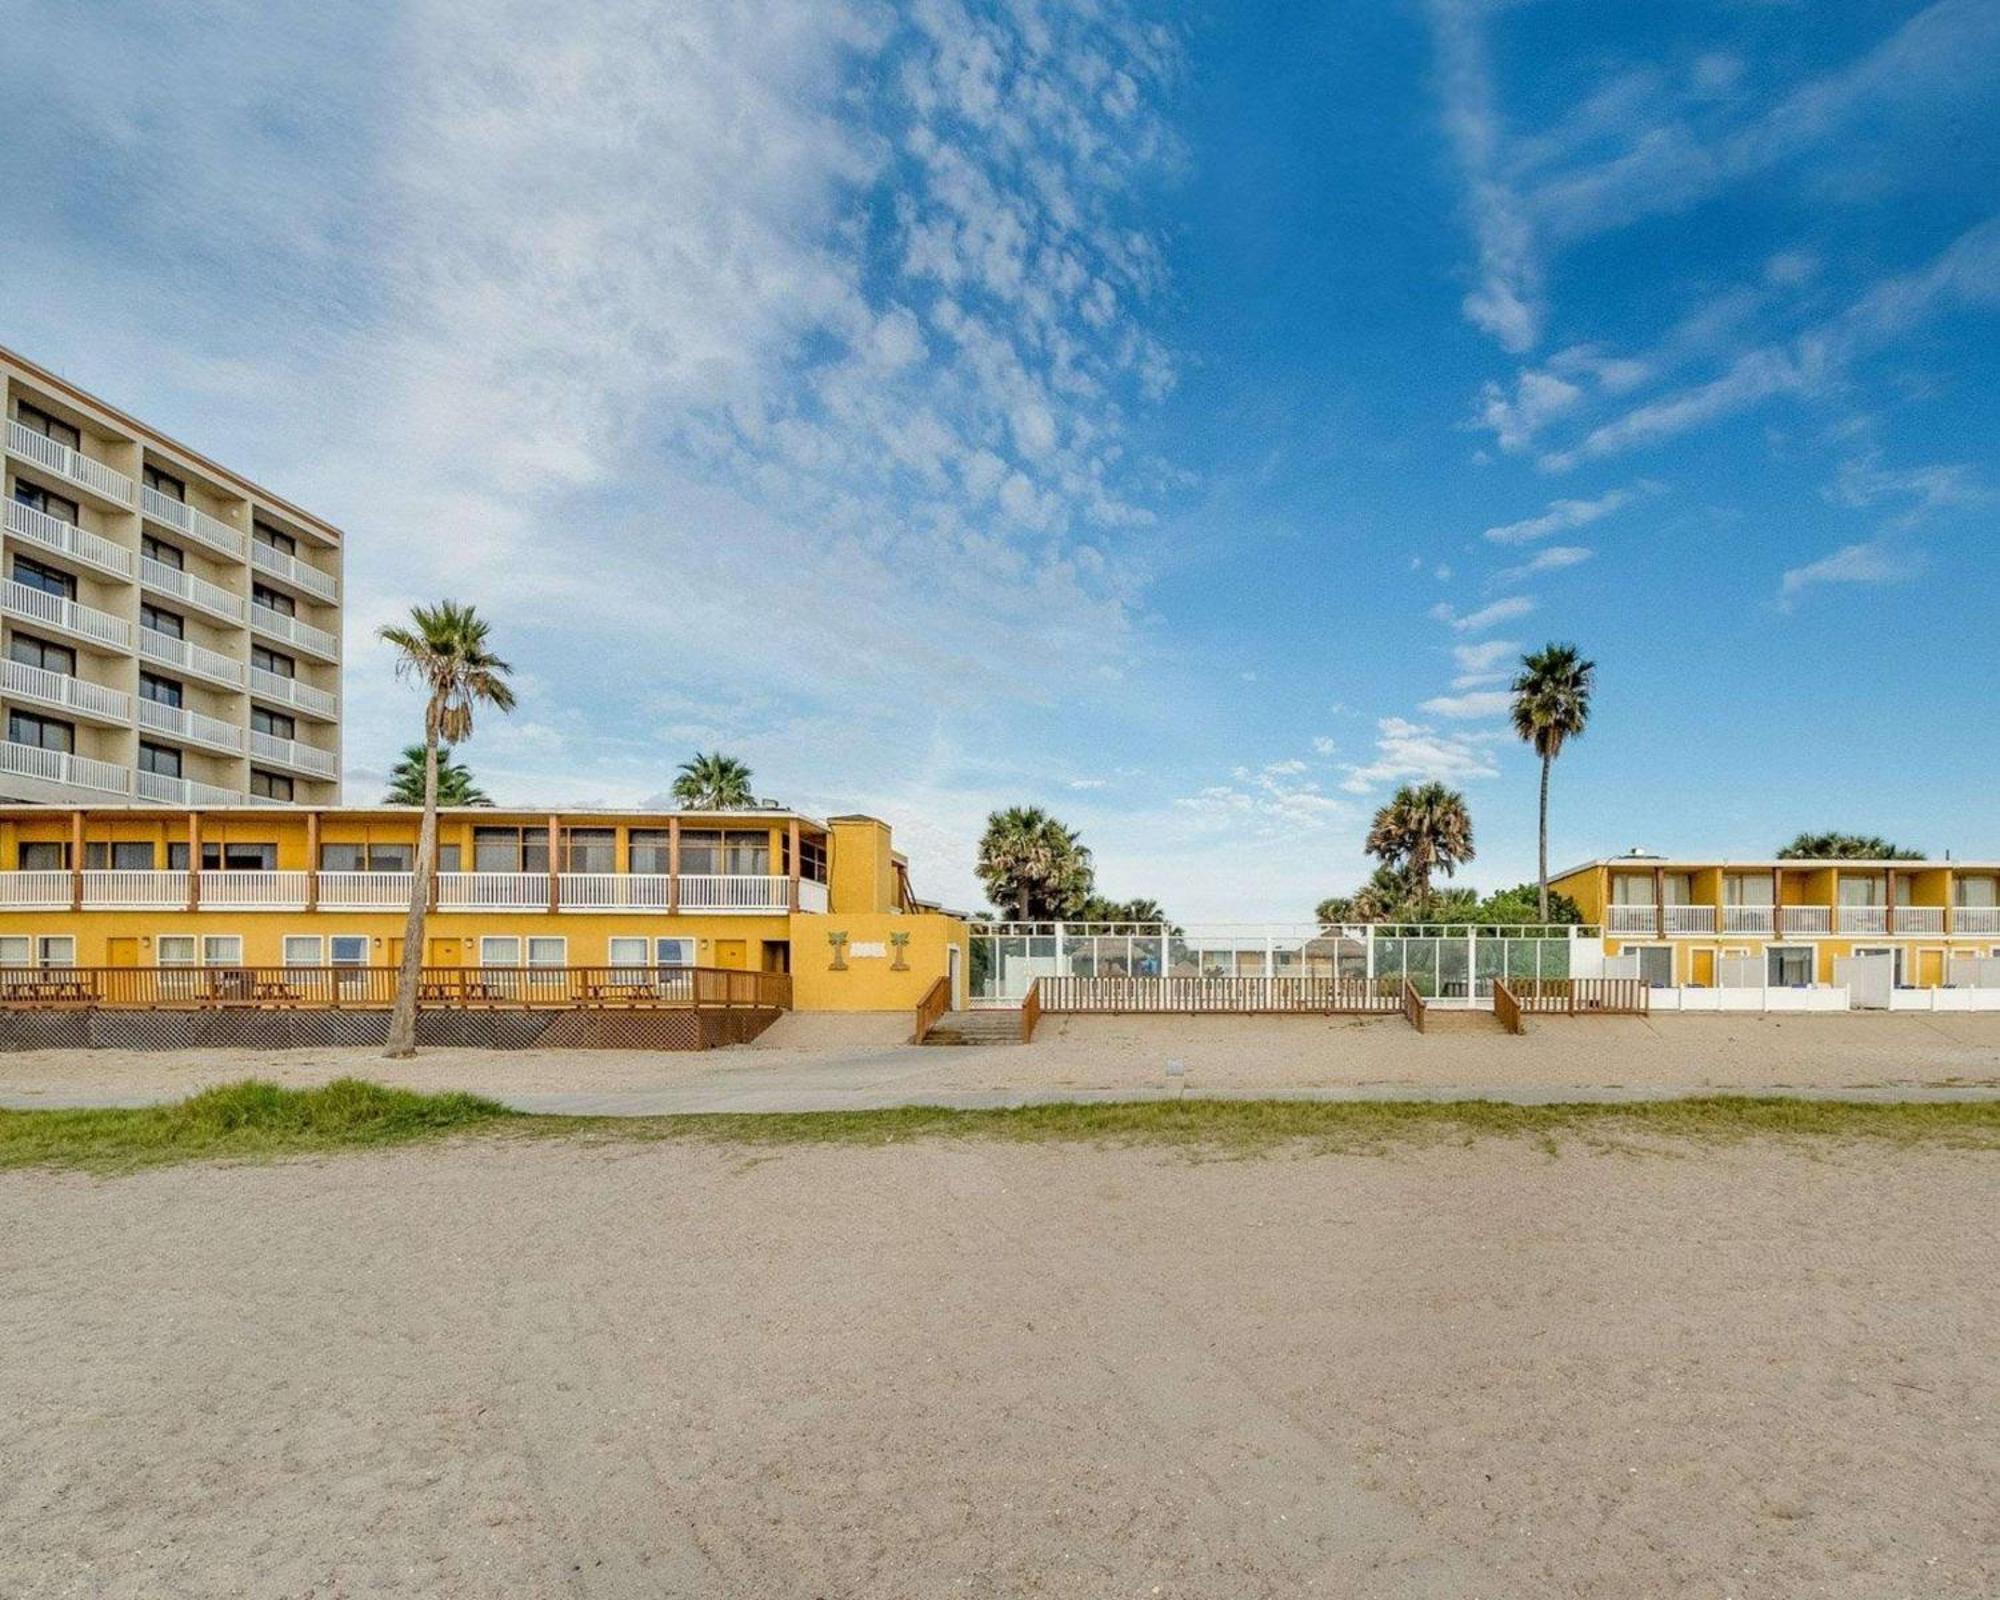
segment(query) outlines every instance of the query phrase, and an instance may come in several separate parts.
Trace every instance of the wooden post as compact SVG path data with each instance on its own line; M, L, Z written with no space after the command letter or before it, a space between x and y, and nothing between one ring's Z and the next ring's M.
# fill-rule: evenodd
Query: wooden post
M788 909L794 914L800 910L801 898L800 894L801 868L800 854L801 848L801 833L799 820L795 817L789 820L787 838L789 853Z
M318 907L321 814L316 810L309 810L306 817L306 843L308 859L305 910L309 912L316 911Z
M187 909L191 912L199 910L202 857L202 835L200 812L191 809L187 817L188 882Z
M1955 877L1951 869L1946 867L1942 895L1943 905L1941 922L1944 935L1948 937L1955 933ZM1949 962L1948 950L1944 959Z
M1656 919L1656 938L1662 939L1666 938L1666 928L1664 894L1664 867L1656 866L1653 870Z
M1771 933L1774 941L1783 934L1783 901L1782 894L1783 868L1774 866L1772 870L1773 922Z
M80 912L83 908L84 880L85 820L83 811L77 810L71 814L71 910Z
M1886 881L1884 931L1886 935L1893 935L1896 931L1895 905L1898 882L1896 869L1891 867L1886 870Z
M681 869L680 840L680 822L678 816L670 816L668 825L669 841L668 847L669 851L668 862L669 880L667 908L670 915L679 911L680 893L679 881Z
M558 910L560 902L559 885L561 833L559 816L551 815L548 819L548 909L552 913Z

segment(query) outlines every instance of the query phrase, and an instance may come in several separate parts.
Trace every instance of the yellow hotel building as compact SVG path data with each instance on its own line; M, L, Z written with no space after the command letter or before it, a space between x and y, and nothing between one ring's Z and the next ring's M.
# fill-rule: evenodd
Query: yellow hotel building
M1657 986L1716 985L1719 972L1748 960L1772 987L1833 983L1835 960L1852 955L1890 954L1899 985L1933 989L1952 981L1955 960L2000 956L2000 863L1940 861L1670 859L1636 854L1590 862L1553 877L1550 886L1575 900L1587 922L1602 926L1606 956L1638 953L1641 975Z
M464 806L441 813L439 886L426 931L425 966L442 969L704 967L789 974L796 1010L907 1011L947 975L962 1001L966 924L916 901L887 824L866 815L817 819L776 807L716 812L561 811ZM399 966L421 813L409 807L267 808L247 805L208 809L27 807L0 809L0 968Z

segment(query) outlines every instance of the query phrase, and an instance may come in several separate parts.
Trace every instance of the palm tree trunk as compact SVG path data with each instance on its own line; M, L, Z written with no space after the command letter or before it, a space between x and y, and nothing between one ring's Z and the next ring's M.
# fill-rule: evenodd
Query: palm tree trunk
M385 1056L390 1059L408 1059L416 1054L416 1019L428 908L436 880L438 820L439 742L437 706L433 704L427 713L424 806L396 994L389 1027Z
M1548 817L1549 793L1552 757L1545 752L1542 757L1540 785L1539 817L1539 915L1542 923L1547 924L1549 919L1548 866Z

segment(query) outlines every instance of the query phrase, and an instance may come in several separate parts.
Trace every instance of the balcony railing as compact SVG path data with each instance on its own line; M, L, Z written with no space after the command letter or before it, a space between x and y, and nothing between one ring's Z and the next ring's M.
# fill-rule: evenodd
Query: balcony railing
M244 621L246 601L242 597L205 580L152 558L142 556L139 569L142 585L148 589L169 594L196 608L240 625Z
M129 651L132 643L132 627L128 621L9 579L0 588L0 609L43 626L56 628L93 644L121 651Z
M208 908L298 910L307 905L309 873L304 871L238 870L215 870L202 872L198 885L199 903Z
M126 507L132 505L134 484L132 479L90 458L15 421L9 421L7 437L8 450L53 473Z
M244 741L243 730L219 719L182 708L162 704L142 697L138 703L138 721L141 727L182 740L233 753L241 753Z
M225 522L151 488L144 488L141 493L141 509L145 516L232 558L241 559L244 555L246 542L242 534Z
M83 905L87 909L169 908L182 909L188 904L190 885L187 871L115 870L86 870L83 874Z
M1666 932L1670 934L1712 934L1716 928L1716 909L1711 906L1686 904L1670 904L1663 907Z
M6 506L6 526L8 533L85 565L128 580L133 573L133 559L130 551L76 525L16 501L9 501Z
M333 634L311 626L253 600L249 609L252 627L269 636L285 641L304 651L330 661L337 659L337 640Z
M563 873L559 881L560 904L567 910L634 910L665 911L669 908L673 879L667 874Z
M548 909L550 895L550 879L548 873L492 872L439 873L437 903L443 909L523 910Z
M1730 934L1770 934L1775 931L1776 919L1775 907L1767 905L1731 905L1722 907L1721 931Z
M1953 908L1952 923L1954 932L1961 934L2000 934L2000 907L1959 905Z
M413 874L405 872L341 871L323 871L319 874L318 903L322 908L390 910L406 910L409 904Z
M789 878L783 876L763 875L683 875L680 880L680 906L683 911L786 911L790 902Z
M253 729L250 734L250 752L258 758L277 762L322 778L333 778L337 769L336 760L332 753L297 741L276 736Z
M337 598L338 586L334 577L292 555L277 550L253 538L250 547L251 564L258 570L286 582L318 599L332 604Z
M30 909L66 909L71 906L74 888L73 874L65 870L0 871L0 906Z
M7 741L0 743L0 771L50 782L118 794L131 793L131 772L128 768L112 763L40 747Z
M1880 906L1841 904L1838 908L1837 926L1840 933L1859 934L1886 934L1888 925L1887 908Z
M9 695L83 715L129 724L132 717L131 698L122 692L74 677L12 660L0 661L0 685Z
M1786 906L1781 909L1781 931L1786 934L1826 934L1832 932L1832 908L1827 906Z
M336 697L330 693L297 680L253 665L250 669L250 687L254 694L309 714L330 719L335 715L337 707Z
M1605 923L1606 932L1612 934L1656 934L1659 926L1658 910L1653 904L1614 904L1607 908Z
M141 799L178 805L225 805L243 802L245 796L239 792L187 778L141 770L136 772L133 792Z
M138 632L138 653L146 659L173 666L184 672L232 687L242 688L245 677L245 665L240 661L191 642L142 626Z

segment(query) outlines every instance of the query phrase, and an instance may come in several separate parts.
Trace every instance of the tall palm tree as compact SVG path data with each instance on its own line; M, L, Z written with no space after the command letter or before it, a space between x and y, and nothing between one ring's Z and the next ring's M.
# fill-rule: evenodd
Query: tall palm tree
M396 651L396 676L414 681L429 693L425 712L423 814L399 977L385 1054L394 1060L414 1055L416 1015L427 912L436 879L440 748L461 743L472 734L475 706L485 704L503 712L513 709L516 700L506 680L513 669L488 648L489 627L472 606L445 599L434 606L413 606L408 624L384 625L378 635Z
M1548 823L1549 793L1552 766L1567 741L1582 736L1590 716L1595 668L1573 645L1552 643L1522 658L1521 670L1512 683L1512 726L1518 736L1533 747L1541 759L1539 818L1539 906L1544 923L1549 916Z
M1431 875L1439 870L1448 877L1475 856L1472 825L1463 795L1436 781L1404 786L1376 813L1364 847L1386 865L1401 868L1407 876L1419 912L1431 902Z
M681 766L671 788L672 796L684 806L694 809L718 810L744 808L754 804L751 770L741 760L717 752L699 753Z
M466 765L453 759L454 752L448 744L438 748L438 802L439 806L491 806L493 800L478 785ZM384 798L384 804L419 805L423 803L427 755L424 744L413 744L406 747L391 773L389 786Z
M1012 909L1021 922L1074 917L1089 900L1095 880L1090 852L1072 830L1037 807L1016 807L991 814L980 842L976 869L994 906Z

